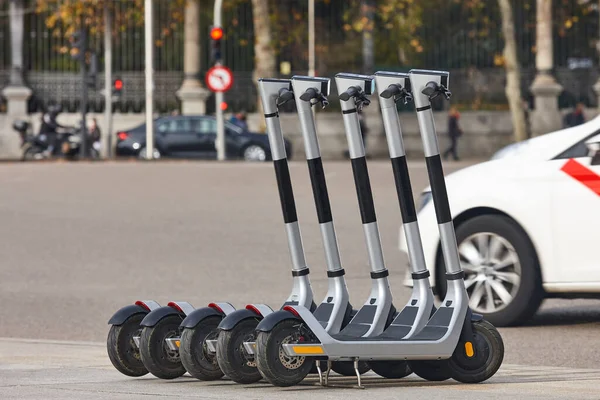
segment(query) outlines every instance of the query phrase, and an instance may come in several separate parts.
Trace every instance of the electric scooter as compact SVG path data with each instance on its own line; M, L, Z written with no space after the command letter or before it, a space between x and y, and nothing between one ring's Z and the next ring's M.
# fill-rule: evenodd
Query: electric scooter
M293 275L301 274L306 268L303 246L297 219L296 208L279 118L278 108L287 102L295 99L290 79L259 79L259 89L263 106L283 215L293 267ZM325 249L329 287L325 299L313 312L314 316L329 332L336 333L346 326L356 312L351 306L339 255L324 175L316 173L312 169L311 173L316 209L320 210L319 221ZM270 309L259 313L250 305L244 309L236 311L222 320L217 345L217 360L224 373L234 381L240 383L252 383L261 379L261 375L256 367L255 354L255 328L262 319L271 320L272 316L278 316ZM342 363L333 364L332 370L344 375L355 375L352 363ZM303 364L293 359L285 360L281 361L291 368L321 369L318 361L313 368L310 363ZM281 308L297 303L291 296ZM363 363L360 367L360 373L368 372L368 367ZM322 170L320 163L316 168Z
M407 337L415 323L414 317L410 329L402 319L409 314L406 307L383 333L374 336L350 337L342 334L330 336L306 309L295 306L285 307L290 319L296 319L296 324L304 329L304 342L278 344L277 340L283 334L291 335L286 326L258 326L258 368L263 372L280 365L273 350L281 351L288 356L309 357L327 357L328 361L351 360L357 365L358 361L444 360L452 378L463 383L473 383L485 381L495 374L502 362L504 353L503 340L494 326L470 310L457 248L455 234L448 200L431 107L431 100L441 94L448 100L452 94L447 90L449 74L443 71L411 70L409 74L410 84L414 98L440 234L442 252L445 262L448 287L445 299L424 326ZM289 373L268 381L277 386L291 386L305 378L299 374ZM343 111L352 110L354 100L352 96L345 100L341 96ZM409 303L413 313L419 305L419 298L414 304ZM384 99L391 93L386 89L379 94ZM362 387L359 374L357 386ZM353 125L359 125L356 118Z
M381 334L396 316L396 310L392 302L392 297L388 281L388 272L385 266L369 182L360 165L355 169L355 180L361 213L371 269L372 290L366 302L348 324L337 334L333 332L329 334L351 337L371 336ZM284 311L273 314L270 320L264 319L257 327L258 334L257 343L257 365L262 375L270 382L276 381L278 385L286 386L290 382L299 383L306 375L306 370L298 368L293 370L287 368L279 361L272 362L275 352L279 353L279 343L292 339L299 326L304 338L310 337L310 331L303 332L304 328L292 314ZM325 181L313 114L311 108L315 104L328 105L326 97L329 91L329 79L300 76L293 76L292 83L303 134L309 170L313 179L313 188L318 187L317 182ZM392 374L396 377L402 377L411 374L407 364L397 363L395 371L388 370L384 373ZM325 213L317 204L317 212L320 222L327 222L332 215L329 206ZM275 332L270 329L275 326L280 327L274 336L264 335L263 332ZM373 87L370 81L366 92L370 94ZM355 363L355 372L360 375L359 364ZM328 363L328 370L331 369L333 363ZM369 102L365 97L361 102Z

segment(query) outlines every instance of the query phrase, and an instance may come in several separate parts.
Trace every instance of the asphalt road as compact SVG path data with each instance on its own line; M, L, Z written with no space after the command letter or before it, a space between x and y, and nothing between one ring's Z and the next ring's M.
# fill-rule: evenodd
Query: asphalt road
M290 291L290 262L272 164L197 162L125 163L0 164L0 337L105 342L108 329L107 321L115 310L138 299L153 299L162 304L172 300L184 300L199 308L212 301L228 301L238 307L250 302L264 302L278 308ZM506 345L505 364L574 368L597 368L600 357L600 300L548 300L528 326L500 329ZM366 251L349 162L324 162L342 260L353 304L357 307L367 298L370 289ZM402 305L410 293L401 285L407 259L396 249L401 220L389 162L371 161L369 165L383 247L397 306ZM316 298L320 302L326 291L324 255L305 162L292 162L291 167L299 219ZM428 184L424 163L410 163L414 192L418 192ZM464 167L466 163L446 163L446 173Z

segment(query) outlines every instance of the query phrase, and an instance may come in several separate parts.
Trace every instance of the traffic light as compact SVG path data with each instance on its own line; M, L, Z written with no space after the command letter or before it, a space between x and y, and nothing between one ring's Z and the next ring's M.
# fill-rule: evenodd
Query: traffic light
M98 58L96 53L91 53L90 58L90 64L89 73L87 77L87 83L89 88L95 89L97 84L98 68Z
M113 96L116 96L121 97L122 93L122 90L124 86L123 80L119 78L115 78L113 81Z
M211 49L212 50L211 57L212 61L216 63L221 61L222 56L221 51L221 40L224 34L222 27L211 27L210 33L211 43L212 44Z
M87 34L85 30L86 29L82 29L77 31L72 34L70 38L71 48L70 52L72 59L81 61L85 61L85 54L87 50Z

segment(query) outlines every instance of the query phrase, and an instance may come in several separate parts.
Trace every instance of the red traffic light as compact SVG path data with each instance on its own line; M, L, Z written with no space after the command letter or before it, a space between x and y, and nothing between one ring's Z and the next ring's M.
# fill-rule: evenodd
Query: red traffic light
M122 90L123 86L123 81L120 79L116 79L114 82L114 88L119 91Z
M220 40L223 36L223 29L220 27L213 27L210 32L210 35L211 39L216 40Z
M220 107L220 109L224 111L227 110L228 106L229 105L225 102L221 102Z

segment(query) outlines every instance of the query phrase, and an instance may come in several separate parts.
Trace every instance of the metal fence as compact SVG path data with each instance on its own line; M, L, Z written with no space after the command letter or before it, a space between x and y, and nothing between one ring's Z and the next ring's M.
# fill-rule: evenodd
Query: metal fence
M401 40L387 29L380 16L375 18L375 69L404 70L411 68L433 68L450 70L452 74L453 102L472 108L506 108L502 62L503 41L497 0L422 0L413 3L422 8L419 18L423 22L410 33L410 40ZM597 78L599 23L597 0L554 0L554 73L566 90L560 98L560 107L569 107L577 100L596 107L596 97L591 88ZM35 92L28 106L31 111L39 111L50 101L59 101L66 109L77 110L80 87L77 62L71 60L66 50L69 44L64 35L55 33L46 26L47 14L28 12L25 18L24 56L26 80ZM361 33L352 28L352 24L361 18L359 0L316 0L315 16L316 32L317 74L331 77L340 70L357 71L362 70ZM225 64L234 69L234 87L224 96L231 110L255 110L256 92L252 79L254 56L253 18L250 0L225 1L226 7L223 18L226 34L223 51ZM175 95L183 77L183 25L171 23L168 0L155 0L155 40L160 43L155 52L156 90L157 111L166 112L179 108L179 101ZM307 2L303 0L270 0L277 64L286 63L296 72L306 74L308 68L307 51ZM132 23L119 31L113 40L113 72L125 80L123 100L116 108L122 112L141 112L144 106L144 75L143 26ZM535 71L535 0L520 0L513 3L519 61L523 68L522 88L527 97ZM4 87L10 66L10 33L6 2L0 2L0 87ZM202 71L208 70L210 53L208 33L212 17L211 1L201 1L201 13L199 19ZM102 111L105 106L99 93L92 91L90 106L92 111ZM103 43L99 34L91 39L92 46L100 55L102 65ZM117 0L117 13L124 13L135 4L125 0ZM579 69L571 69L574 59L585 60L589 66ZM29 9L36 0L26 0ZM377 0L374 5L381 6L385 1ZM167 36L162 35L167 27L171 32ZM209 113L214 103L209 100ZM402 55L396 54L400 44ZM98 87L104 85L100 77Z

